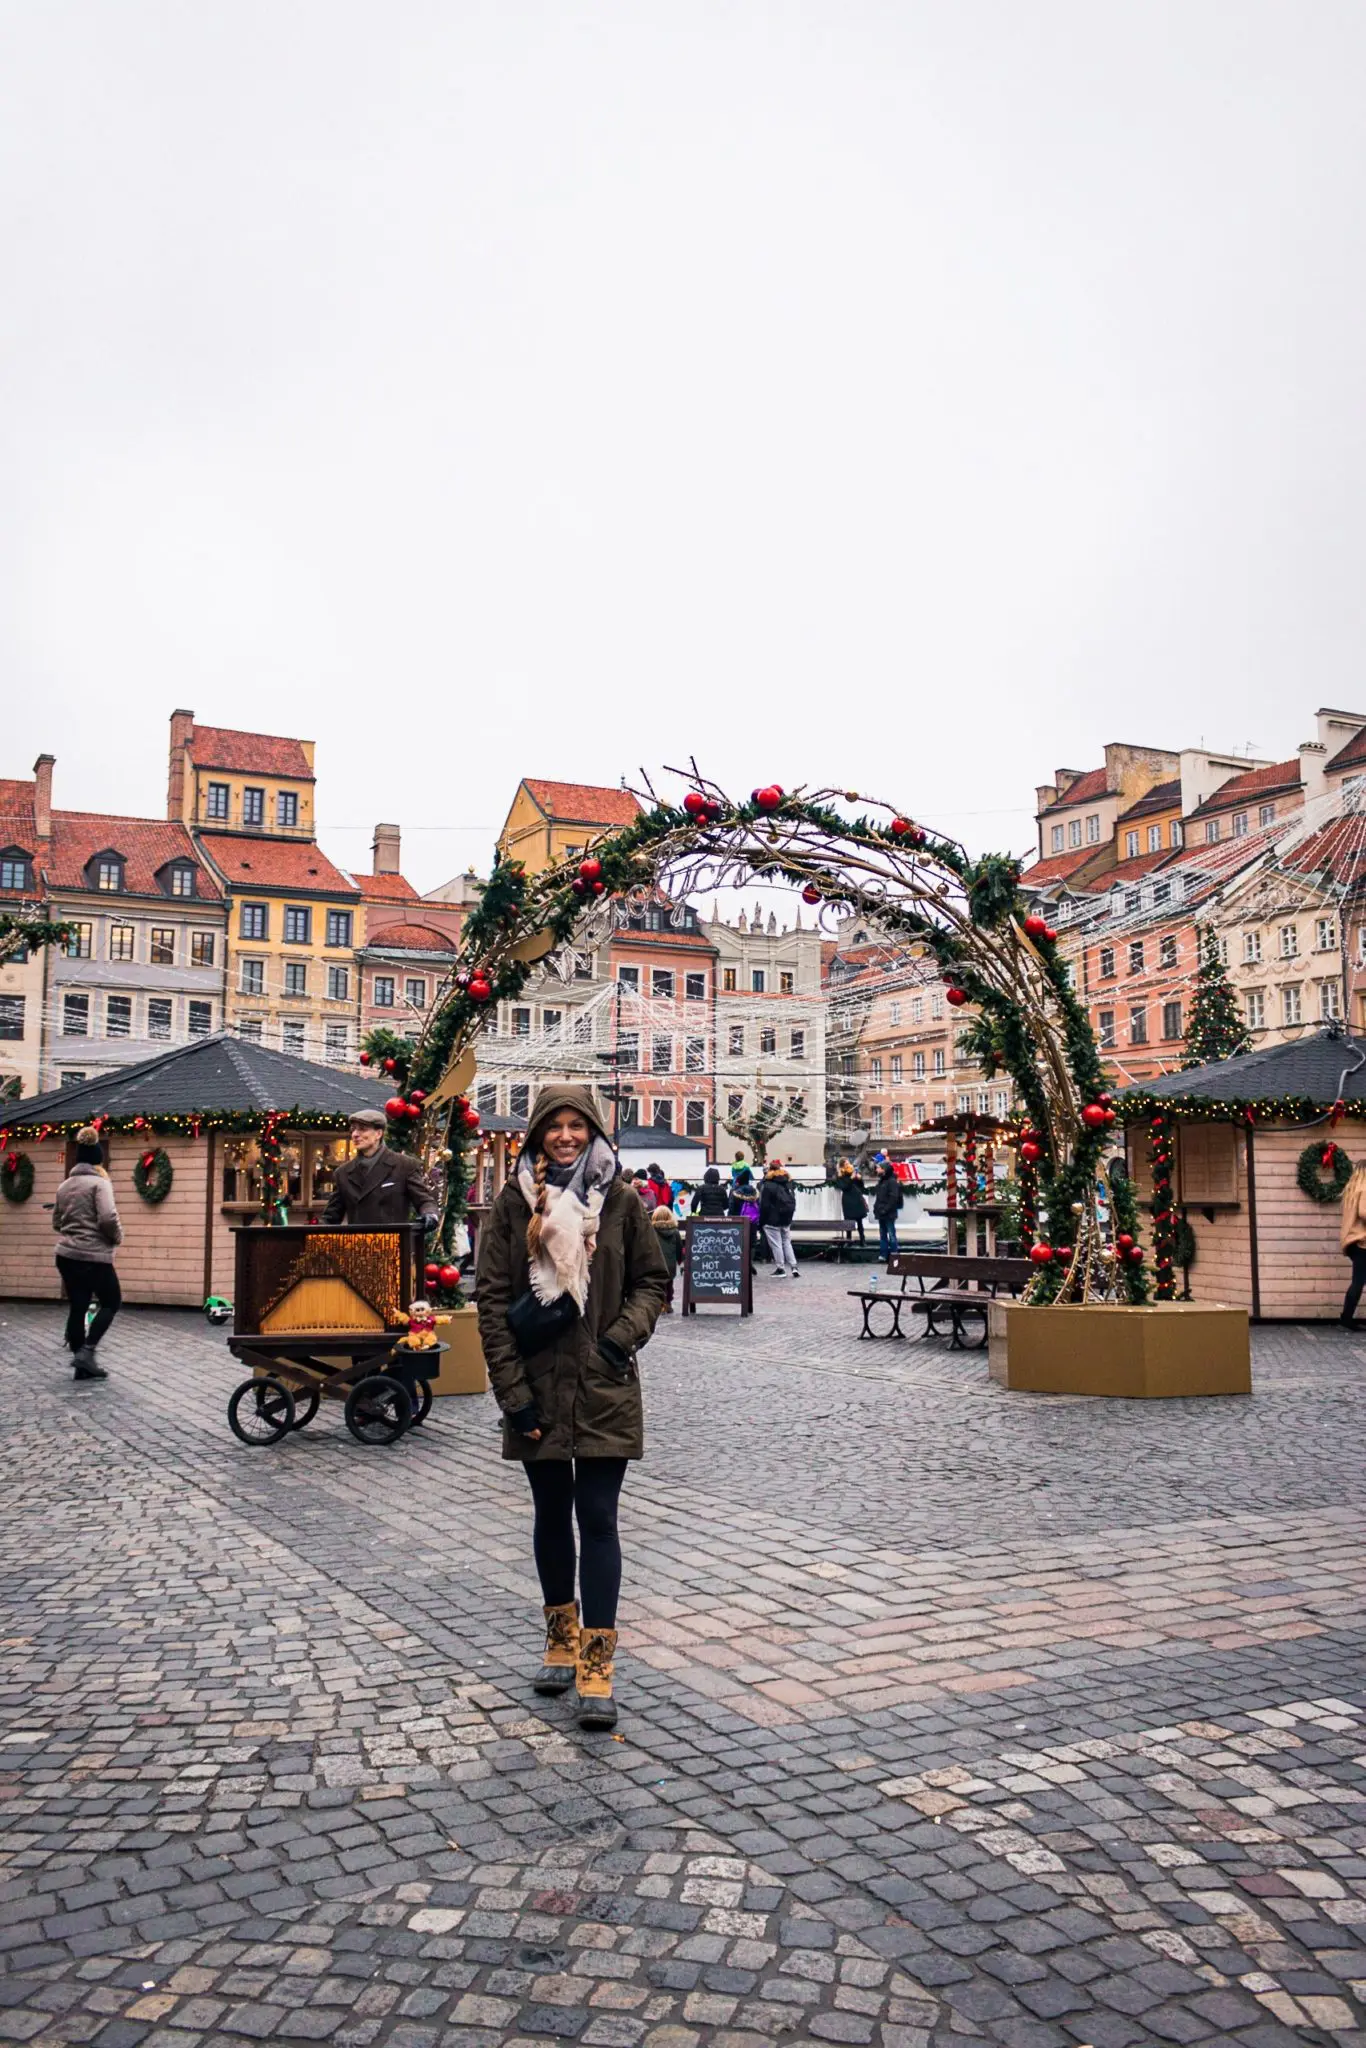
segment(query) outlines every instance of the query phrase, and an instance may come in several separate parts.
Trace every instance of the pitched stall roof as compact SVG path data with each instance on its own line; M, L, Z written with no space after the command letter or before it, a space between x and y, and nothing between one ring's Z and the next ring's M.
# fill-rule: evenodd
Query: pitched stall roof
M352 878L334 865L313 841L247 837L236 833L220 834L200 831L200 842L236 894L248 893L254 888L288 890L304 894L360 896L360 890Z
M303 1117L345 1117L353 1108L382 1106L390 1087L367 1076L354 1076L223 1032L172 1048L151 1059L117 1069L81 1083L7 1105L0 1114L0 1129L86 1122L101 1114L124 1118L223 1113L248 1115L270 1111L296 1112Z
M315 779L303 744L297 739L195 724L189 743L190 758L196 767L220 769L228 773L257 774L311 782Z
M640 814L641 807L632 793L627 790L524 777L523 785L546 817L557 822L628 825Z
M86 889L85 867L94 856L107 851L123 856L125 887L129 895L164 896L158 875L173 861L195 867L198 897L221 901L221 888L210 867L202 860L187 828L179 822L125 817L106 814L53 811L52 838L42 864L47 881L55 888Z
M1299 788L1301 783L1300 763L1297 755L1293 760L1271 764L1232 778L1223 784L1192 811L1191 816L1198 819L1231 809L1251 800L1289 792Z
M1254 1099L1301 1099L1328 1109L1336 1100L1366 1101L1366 1042L1325 1030L1292 1042L1283 1043L1143 1083L1124 1093L1179 1102L1241 1104Z

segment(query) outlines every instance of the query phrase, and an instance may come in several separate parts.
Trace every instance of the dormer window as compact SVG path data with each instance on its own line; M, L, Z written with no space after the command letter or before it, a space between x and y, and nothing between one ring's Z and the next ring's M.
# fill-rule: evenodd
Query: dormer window
M123 857L112 851L105 851L93 857L87 865L86 873L88 885L99 891L116 893L123 892L125 885L125 865Z
M166 872L166 884L169 895L176 897L193 897L196 893L196 872L193 866L187 863L173 863Z
M0 890L15 891L28 891L31 886L31 863L28 855L19 848L9 847L0 852Z

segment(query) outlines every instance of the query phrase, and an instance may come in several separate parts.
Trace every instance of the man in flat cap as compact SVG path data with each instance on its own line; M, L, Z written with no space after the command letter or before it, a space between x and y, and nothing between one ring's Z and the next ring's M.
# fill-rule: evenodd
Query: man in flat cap
M327 1224L363 1229L401 1225L408 1220L410 1206L430 1229L438 1222L439 1196L413 1156L395 1151L384 1144L387 1121L382 1109L364 1107L350 1114L349 1129L354 1155L335 1169L334 1187L322 1220Z

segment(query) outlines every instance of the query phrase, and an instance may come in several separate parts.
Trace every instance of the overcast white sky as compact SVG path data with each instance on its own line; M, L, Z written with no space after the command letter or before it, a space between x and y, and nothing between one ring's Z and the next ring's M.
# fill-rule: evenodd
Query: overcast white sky
M0 774L54 751L61 805L160 813L169 711L317 739L323 844L361 866L376 817L404 824L406 868L423 888L481 862L522 773L610 782L693 751L729 786L828 780L888 797L983 846L1029 844L1031 788L1057 765L1090 766L1106 739L1293 750L1319 704L1364 705L1366 9L1355 0L543 0L195 0L2 0L0 20Z

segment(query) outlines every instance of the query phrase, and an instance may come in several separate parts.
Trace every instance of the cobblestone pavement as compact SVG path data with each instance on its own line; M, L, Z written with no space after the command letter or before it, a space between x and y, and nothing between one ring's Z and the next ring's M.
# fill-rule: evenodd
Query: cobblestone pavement
M107 1343L108 1385L75 1386L62 1366L53 1309L0 1304L0 1566L0 2042L240 2048L244 2039L473 2048L565 2038L596 2048L749 2048L784 2039L923 2048L978 2038L1016 2048L1358 2040L1366 1996L1366 1666L1362 1663L1364 1346L1331 1329L1256 1332L1253 1399L1146 1404L1012 1396L988 1383L982 1358L929 1343L859 1343L842 1272L806 1265L799 1283L761 1278L751 1323L718 1313L665 1324L645 1358L650 1455L627 1481L620 1739L579 1734L569 1705L530 1694L537 1616L524 1481L498 1460L490 1400L448 1401L397 1448L362 1450L329 1404L306 1434L251 1452L229 1436L224 1405L239 1372L220 1337L190 1316L126 1311Z

